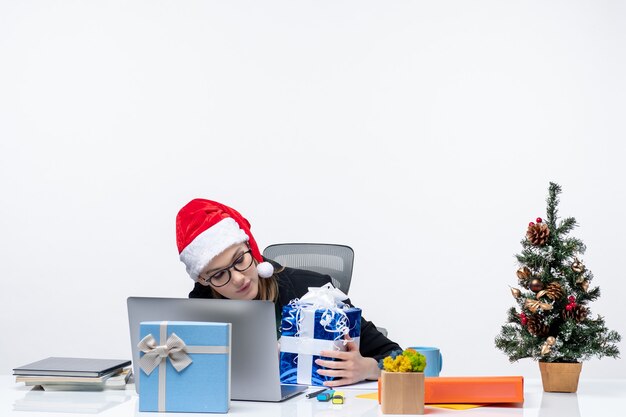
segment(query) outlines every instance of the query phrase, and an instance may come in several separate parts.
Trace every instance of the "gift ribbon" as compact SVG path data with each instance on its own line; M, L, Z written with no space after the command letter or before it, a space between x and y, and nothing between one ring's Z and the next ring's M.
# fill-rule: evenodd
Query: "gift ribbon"
M359 338L344 339L344 336L349 335L349 320L344 310L351 307L342 301L348 299L346 294L328 283L320 287L309 287L307 293L300 298L291 301L289 314L292 320L287 321L295 323L296 331L294 336L281 336L281 352L297 354L297 383L310 385L313 367L312 357L319 354L323 350L345 350L345 345L352 340L359 345ZM320 323L326 332L335 333L334 340L314 339L315 315L317 310L324 310L321 316Z
M149 376L158 365L159 370L158 385L158 412L165 412L166 382L166 359L169 358L172 365L177 372L181 372L183 370L193 362L191 358L188 354L230 354L230 346L187 346L184 341L174 333L167 337L167 321L160 322L159 333L159 346L151 333L149 334L139 342L138 347L144 354L140 359L140 368Z
M338 338L334 340L314 339L315 319L315 310L311 308L305 308L301 313L298 323L298 336L282 336L280 340L280 348L281 352L298 354L297 359L297 384L311 385L313 366L313 355L319 355L322 350L334 351L340 351L348 341L353 341L358 346L360 342L360 337L354 337L349 340ZM343 330L339 336L340 338L343 334Z
M336 333L335 340L342 339L344 335L348 335L350 330L349 326L349 321L344 310L351 307L343 302L348 297L329 282L321 287L309 287L307 292L302 298L292 300L289 304L292 309L289 313L292 320L296 325L296 336L298 336L303 332L302 322L304 318L304 312L313 312L312 315L317 310L325 310L321 316L320 324L324 327L324 330L330 333ZM331 323L335 323L333 327L329 326ZM340 317L335 321L337 315ZM295 317L292 311L296 312ZM344 341L344 346L347 342L348 341Z
M152 334L149 334L140 341L138 347L144 354L140 360L140 368L149 376L155 368L168 357L176 371L180 372L191 364L192 360L186 352L186 345L183 340L178 337L174 332L166 341L165 345L158 345Z
M344 305L343 301L349 298L342 291L334 287L330 282L320 287L309 287L307 293L299 301L316 305L320 307L334 308L338 305Z

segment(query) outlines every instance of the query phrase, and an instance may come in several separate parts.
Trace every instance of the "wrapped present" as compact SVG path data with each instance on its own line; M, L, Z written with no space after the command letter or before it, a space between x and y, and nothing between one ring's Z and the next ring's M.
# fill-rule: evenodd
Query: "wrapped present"
M281 382L290 384L322 385L326 381L332 381L333 377L320 375L318 371L321 367L314 362L319 358L330 360L319 355L322 350L335 350L346 351L346 344L350 341L354 341L358 347L359 342L361 323L361 311L342 302L348 297L330 284L317 288L309 288L309 292L299 299L293 300L282 309L282 317L280 347L280 368Z
M222 413L227 413L230 405L230 357L231 323L192 322L174 321L140 322L140 334L141 340L138 346L140 350L139 411Z

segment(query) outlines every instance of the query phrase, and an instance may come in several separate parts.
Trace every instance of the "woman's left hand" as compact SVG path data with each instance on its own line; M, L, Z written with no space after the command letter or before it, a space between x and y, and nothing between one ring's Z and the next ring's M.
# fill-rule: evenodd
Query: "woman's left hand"
M338 359L336 361L317 359L315 364L328 368L317 370L320 375L331 376L339 379L324 382L324 386L333 387L351 384L367 379L377 379L380 374L377 361L372 358L368 358L361 356L358 346L351 341L346 344L347 351L322 351L320 355L326 357Z

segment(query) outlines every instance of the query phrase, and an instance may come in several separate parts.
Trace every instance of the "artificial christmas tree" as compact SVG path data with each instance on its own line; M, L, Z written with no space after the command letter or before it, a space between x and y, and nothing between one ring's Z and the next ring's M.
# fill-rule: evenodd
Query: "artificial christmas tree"
M571 217L559 220L557 216L558 196L562 190L559 185L550 182L546 220L539 218L529 224L525 238L521 243L524 249L516 257L521 267L517 271L518 283L524 289L512 288L511 292L519 305L509 310L507 322L495 340L496 347L504 352L512 363L523 358L532 358L539 361L545 391L576 392L581 365L580 361L593 357L619 357L619 351L615 343L622 339L617 332L608 330L602 317L593 318L588 305L600 296L600 287L590 287L593 275L578 258L584 253L586 248L582 241L568 235L577 225L576 220ZM572 376L572 381L565 381L568 376Z

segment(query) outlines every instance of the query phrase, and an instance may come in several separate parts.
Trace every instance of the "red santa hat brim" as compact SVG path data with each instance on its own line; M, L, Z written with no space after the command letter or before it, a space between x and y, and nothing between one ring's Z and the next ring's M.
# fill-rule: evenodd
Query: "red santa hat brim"
M237 223L233 218L227 217L201 233L190 243L184 248L180 254L180 260L185 264L187 272L192 279L197 281L199 276L202 271L214 257L218 255L231 246L237 244L247 242L249 238L245 231L241 229Z

